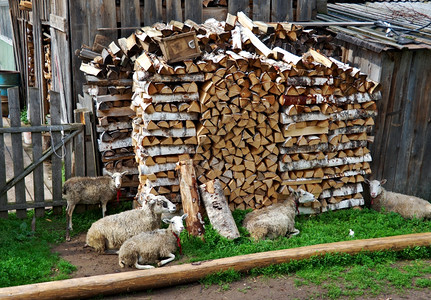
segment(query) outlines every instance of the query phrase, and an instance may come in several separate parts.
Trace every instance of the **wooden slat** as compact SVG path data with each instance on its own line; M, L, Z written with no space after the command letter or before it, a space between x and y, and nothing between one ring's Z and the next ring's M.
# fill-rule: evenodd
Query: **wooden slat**
M237 0L233 1L228 1L228 13L235 15L239 12L241 11L245 13L247 16L249 13L249 0Z
M74 143L74 164L75 162L74 175L77 176L85 176L85 132L84 130L75 138ZM80 123L84 121L85 120L81 120L81 113L79 113L79 110L75 110L74 113L75 118L75 122L79 122Z
M297 21L310 21L311 19L312 11L312 7L311 5L312 1L308 0L297 0L296 20Z
M183 20L182 13L181 0L166 0L166 22L168 23L172 20L174 20L182 22Z
M116 6L115 1L109 0L100 0L98 1L87 1L81 9L89 9L89 13L87 15L87 21L86 25L88 26L89 34L89 40L91 46L98 31L98 28L117 28L116 11ZM117 32L114 30L104 32L104 36L112 40L117 40Z
M270 21L271 1L272 0L254 0L253 3L253 21L259 21L268 22Z
M185 20L189 19L199 24L203 22L205 20L202 20L203 14L203 9L202 0L184 0L185 4L184 14L185 16Z
M19 133L11 133L12 144L14 175L15 177L24 171L23 151L22 142L22 135ZM9 111L10 117L11 127L20 127L21 125L20 117L19 96L18 88L8 88L9 107ZM15 199L16 203L21 204L26 202L26 198L25 183L24 179L18 182L15 186ZM17 210L17 218L26 218L27 216L25 208L24 210Z
M62 148L54 152L55 153L51 156L52 176L52 189L53 201L58 201L62 200L62 156L63 150ZM50 109L51 119L51 124L56 125L61 124L60 105L60 97L59 93L51 91L50 93L51 105ZM61 133L57 132L52 132L52 141L54 145L61 141ZM53 210L55 214L62 214L62 206L54 206Z
M162 2L160 1L148 0L144 0L144 14L143 19L144 25L151 25L157 22L159 22L163 21L162 16Z
M292 22L293 20L293 13L292 0L272 0L271 17L271 21L274 22L283 22L287 21Z
M318 255L324 255L330 253L344 253L353 255L364 251L364 250L372 252L386 250L398 251L408 248L431 245L431 233L412 234L370 239L344 241L326 244L320 244L296 248L265 252L212 260L197 263L169 266L147 270L139 270L132 272L126 272L57 281L10 287L0 289L0 297L12 297L17 300L23 299L27 300L60 299L73 299L78 294L82 297L88 297L106 294L120 293L157 288L196 281L208 275L229 270L235 270L241 272L246 272L253 268L260 268L275 264L285 263L290 261L306 259Z
M120 0L120 17L121 27L139 27L141 22L140 17L140 0ZM122 37L127 37L135 31L132 29L122 29L121 32Z
M0 134L0 190L2 190L6 184L6 151L5 144L4 135L1 131ZM0 194L0 218L8 218L8 211L3 211L7 205L7 193L3 193L5 194ZM3 119L1 116L0 121L0 127L3 127Z
M34 88L29 88L28 93L28 97L30 110L30 115L31 125L34 126L41 125L41 119L40 102L39 91ZM34 202L44 202L44 174L43 165L39 165L33 172L34 196ZM42 157L42 133L32 132L32 139L33 161L36 161ZM36 217L44 217L44 208L36 208L35 213Z

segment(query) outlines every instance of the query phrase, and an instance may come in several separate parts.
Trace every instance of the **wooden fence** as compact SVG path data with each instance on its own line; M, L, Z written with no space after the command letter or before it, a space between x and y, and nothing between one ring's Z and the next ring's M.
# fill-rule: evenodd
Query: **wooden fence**
M10 127L4 127L2 118L0 118L0 217L7 218L9 211L16 210L17 218L27 218L27 209L34 208L36 217L44 216L45 207L53 207L55 213L61 213L62 207L65 203L62 199L62 187L63 169L65 179L74 176L85 175L84 138L84 125L79 123L61 124L60 117L60 105L59 94L55 92L50 92L51 100L51 125L41 124L39 91L33 87L29 89L28 98L31 126L21 126L20 103L18 88L10 88L8 91ZM28 166L24 167L23 148L23 140L22 133L31 132L31 143L32 161ZM51 173L52 199L47 199L45 193L45 185L44 180L48 180L44 173L43 162L49 158L51 159ZM33 190L29 191L34 200L26 199L26 190L25 177L31 174L33 175ZM43 152L42 133L50 133L51 145L47 150ZM8 200L7 191L15 187L14 197ZM9 138L11 149L6 149L5 141ZM8 170L8 166L13 165L13 177L6 180L12 174L12 170ZM7 150L14 155L9 159L6 154Z

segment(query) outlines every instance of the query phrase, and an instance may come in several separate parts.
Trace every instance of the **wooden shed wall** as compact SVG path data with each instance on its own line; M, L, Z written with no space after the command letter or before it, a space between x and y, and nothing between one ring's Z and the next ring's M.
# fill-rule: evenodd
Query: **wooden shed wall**
M378 53L350 44L344 44L345 50L344 61L358 67L364 72L370 75L372 79L380 81L382 85L382 99L378 104L378 115L376 119L375 134L375 140L371 147L373 160L372 167L373 173L372 177L376 179L386 178L389 182L384 186L390 190L418 196L430 200L431 196L431 145L431 66L429 62L431 55L431 50L391 50Z

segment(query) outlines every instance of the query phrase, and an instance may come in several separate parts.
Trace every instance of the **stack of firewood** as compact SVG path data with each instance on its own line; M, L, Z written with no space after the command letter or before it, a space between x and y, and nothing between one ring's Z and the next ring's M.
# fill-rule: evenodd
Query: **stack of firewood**
M125 39L119 39L117 49L111 43L100 56L84 49L83 56L90 58L81 70L95 76L93 82L106 77L114 76L109 82L122 82L122 72L115 72L115 67L126 61L133 65L133 96L127 95L134 115L132 139L141 185L150 180L154 188L153 192L170 196L175 200L179 189L175 168L178 161L193 157L195 165L197 181L201 184L217 178L221 183L231 209L258 208L280 201L289 193L288 186L300 187L314 194L317 200L308 207L300 207L301 213L313 213L363 204L361 183L370 171L371 157L367 148L376 111L375 101L379 98L378 85L357 70L321 53L336 54L339 48L330 44L331 36L317 36L312 32L285 23L271 24L250 21L243 13L236 16L229 15L225 23L211 20L203 24L197 24L189 20L183 23L174 21L169 24L157 24L152 27L145 27ZM182 42L183 35L189 45L198 44L202 54L197 60L195 56L181 57L182 51L168 51L167 41L174 42L173 50ZM99 121L110 125L111 120L99 115ZM313 45L324 50L318 51L308 49ZM115 108L108 105L104 110L108 112ZM118 103L118 95L111 104ZM189 35L195 31L196 39ZM108 101L98 101L104 106Z
M132 130L132 119L136 114L131 108L133 63L131 59L135 55L137 50L132 46L128 47L124 39L111 43L101 36L97 36L92 48L83 46L77 53L82 60L81 69L86 75L87 83L84 87L84 99L91 99L82 101L82 105L93 111L96 120L97 144L102 166L102 173L111 172L121 172L128 171L123 180L123 186L127 192L124 196L134 196L139 183L138 170L131 138ZM105 48L99 43L105 43Z
M298 84L289 85L285 94L279 99L282 106L281 119L285 140L280 149L282 155L279 164L282 181L280 195L289 194L287 186L296 186L315 194L317 200L308 207L300 207L300 211L304 213L310 213L362 205L364 201L361 194L364 175L371 173L370 164L371 156L367 147L368 142L372 142L372 137L368 136L374 124L373 117L377 116L375 100L380 99L379 85L369 80L357 69L349 67L333 59L329 59L311 49L295 67L307 76L297 77ZM296 78L292 76L289 80Z
M142 71L135 72L134 83L135 92L131 108L137 113L133 121L133 132L132 137L136 155L136 160L139 165L140 182L145 184L148 179L155 192L166 196L174 202L178 202L179 182L175 171L178 161L188 159L195 153L197 141L196 128L201 110L199 103L198 85L203 79L203 74L198 74L196 66L191 60L188 68L176 69L175 74L169 75L152 74ZM135 67L145 71L145 63L148 59L147 54L143 53L136 61Z

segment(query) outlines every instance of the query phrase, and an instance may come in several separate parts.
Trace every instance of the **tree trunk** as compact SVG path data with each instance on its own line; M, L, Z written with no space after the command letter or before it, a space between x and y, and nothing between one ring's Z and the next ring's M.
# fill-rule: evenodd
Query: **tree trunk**
M199 186L200 193L204 204L206 209L207 214L212 225L217 232L221 235L229 239L234 239L239 237L240 235L230 210L220 182L217 178L213 180Z
M193 160L189 160L181 161L180 160L178 168L180 181L180 190L182 202L184 213L187 213L186 223L187 231L191 234L203 238L204 233L204 229L203 214L202 215L203 209L199 196L197 186L195 170L193 164Z

